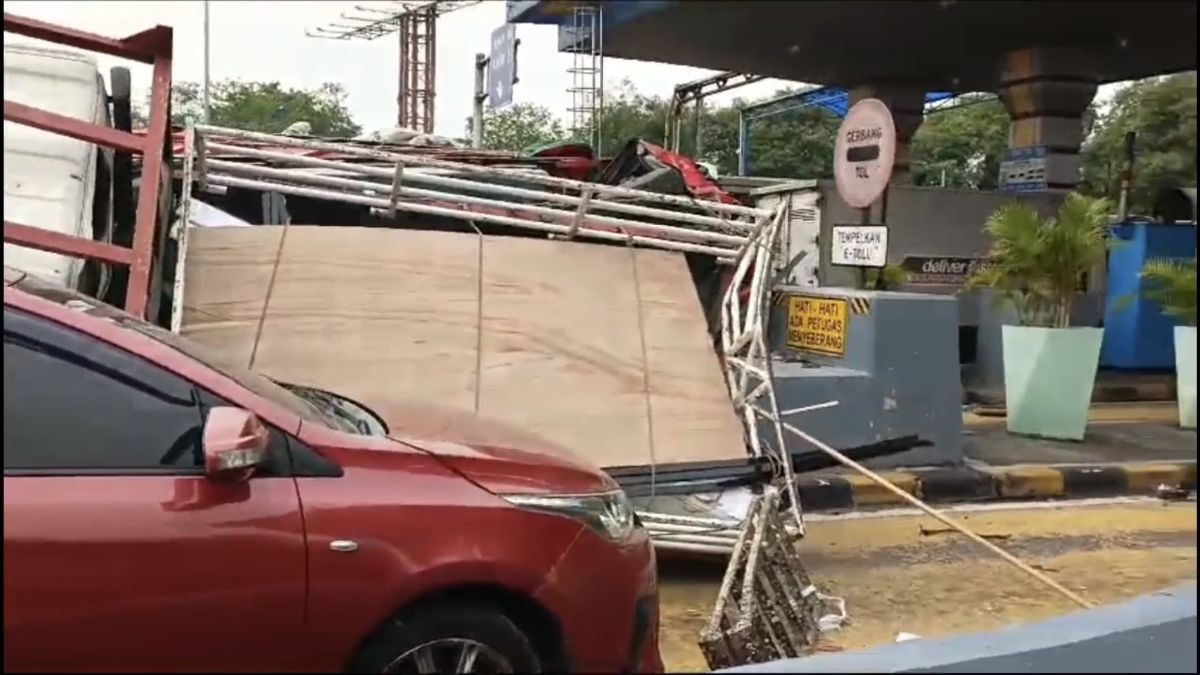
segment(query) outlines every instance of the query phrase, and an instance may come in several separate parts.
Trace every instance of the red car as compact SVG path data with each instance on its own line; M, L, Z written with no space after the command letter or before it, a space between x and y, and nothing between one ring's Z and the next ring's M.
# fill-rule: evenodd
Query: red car
M618 486L601 471L533 438L508 439L501 428L409 409L381 415L337 394L275 383L255 373L215 368L188 341L85 297L6 269L4 295L4 671L300 671L403 672L660 671L655 560L648 538Z

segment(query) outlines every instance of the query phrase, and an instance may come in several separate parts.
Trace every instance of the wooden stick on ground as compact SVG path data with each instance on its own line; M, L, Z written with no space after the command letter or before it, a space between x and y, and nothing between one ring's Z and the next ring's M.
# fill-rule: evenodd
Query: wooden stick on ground
M782 427L791 433L806 441L845 465L857 471L918 508L996 554L1025 573L1043 583L1078 605L1087 609L1094 608L1092 604L1080 596L974 532L900 488L881 476L799 429L793 425L783 422Z

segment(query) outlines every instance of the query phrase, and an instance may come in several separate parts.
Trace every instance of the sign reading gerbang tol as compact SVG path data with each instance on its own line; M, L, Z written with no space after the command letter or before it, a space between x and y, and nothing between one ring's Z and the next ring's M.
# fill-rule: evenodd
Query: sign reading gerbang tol
M886 105L877 99L863 99L851 107L841 125L835 143L834 174L838 193L849 206L860 209L870 206L886 189L892 173L896 147L896 134L893 119Z

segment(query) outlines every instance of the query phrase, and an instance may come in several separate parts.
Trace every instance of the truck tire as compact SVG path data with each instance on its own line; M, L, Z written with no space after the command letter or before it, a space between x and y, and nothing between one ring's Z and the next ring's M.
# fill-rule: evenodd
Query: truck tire
M135 204L133 182L132 156L128 153L114 152L112 177L113 185L113 216L114 230L112 240L114 244L127 247L131 246L135 219ZM132 130L131 76L128 67L113 67L110 71L110 98L112 105L112 124L115 129L128 132Z
M367 641L351 665L350 671L355 673L456 672L459 658L472 651L476 653L476 668L465 672L504 672L525 673L540 672L542 665L530 640L503 612L491 605L459 602L426 605L399 615L377 630Z
M110 69L109 89L110 88L109 98L112 104L112 126L119 130L128 132L132 130L131 74L128 68L118 66Z

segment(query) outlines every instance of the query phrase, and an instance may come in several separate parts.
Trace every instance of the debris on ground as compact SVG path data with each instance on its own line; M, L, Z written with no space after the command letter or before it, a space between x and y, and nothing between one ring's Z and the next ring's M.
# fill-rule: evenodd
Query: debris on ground
M818 616L822 599L799 560L794 547L795 537L787 534L780 515L778 490L770 486L750 506L746 524L736 544L708 625L701 631L699 645L711 670L809 655L814 651L821 633Z
M1156 490L1156 496L1165 501L1184 501L1188 499L1192 491L1180 486L1170 486L1166 484L1160 484Z
M835 631L841 628L849 619L846 608L846 604L843 598L817 593L818 599L827 604L837 607L837 613L824 614L818 620L818 629L823 633Z
M928 536L952 533L957 531L950 528L927 528L923 525L919 525L919 531L922 536ZM1011 538L1011 534L979 534L979 536L985 539L1005 540Z

